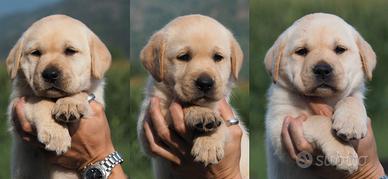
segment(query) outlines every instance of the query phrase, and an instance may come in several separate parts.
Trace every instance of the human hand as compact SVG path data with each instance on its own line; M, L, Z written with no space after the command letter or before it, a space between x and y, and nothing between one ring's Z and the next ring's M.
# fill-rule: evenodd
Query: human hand
M357 171L350 175L342 171L337 170L333 167L327 166L313 166L312 168L316 174L324 178L364 178L362 177L371 178L376 178L380 177L384 175L384 171L377 156L377 152L375 140L372 129L370 120L368 120L368 132L366 137L360 140L355 140L351 141L351 143L358 155L360 164L359 168ZM282 130L282 141L286 150L291 158L294 160L298 160L297 154L303 151L308 152L312 154L320 154L320 152L304 138L303 131L303 123L307 118L306 116L302 115L295 118L291 117L288 117L284 120ZM310 103L311 109L313 109L314 113L318 115L324 115L330 118L333 113L333 109L329 106L318 100L315 100Z
M80 171L87 165L104 159L106 156L115 151L111 139L110 129L105 115L103 106L93 100L90 104L93 112L91 116L82 119L77 122L67 124L72 139L71 144L71 148L63 154L59 156L52 152L47 151L47 157L51 163L74 171ZM25 102L23 97L16 103L12 119L14 124L14 128L24 141L41 148L44 149L44 145L37 140L36 131L33 126L29 123L25 117L23 108ZM112 171L110 178L126 178L121 166L117 165Z
M160 110L160 100L155 97L151 99L149 111L147 119L144 124L145 135L150 147L152 153L165 159L171 162L174 169L175 174L183 178L241 178L239 165L240 161L242 130L238 125L229 126L230 142L227 142L225 146L225 154L223 159L218 164L205 167L202 163L194 162L190 152L192 145L192 137L185 125L183 110L179 104L175 102L170 105L169 109L172 119L173 127L169 128L166 123L164 118ZM224 98L218 104L218 108L222 118L226 121L234 116L232 109Z

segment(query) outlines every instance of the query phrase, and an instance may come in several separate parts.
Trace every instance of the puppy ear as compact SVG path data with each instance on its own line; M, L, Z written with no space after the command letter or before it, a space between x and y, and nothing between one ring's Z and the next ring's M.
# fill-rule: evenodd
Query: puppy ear
M364 72L368 80L371 80L372 78L372 73L376 65L376 55L374 51L370 45L363 39L359 33L357 33L356 38L356 43L358 47L360 55L361 60L363 67Z
M163 81L164 77L164 66L165 50L166 46L165 42L164 35L163 33L159 31L152 35L152 36L148 42L142 50L140 54L140 57L143 65L151 74L155 80L159 82Z
M243 52L239 44L236 39L232 36L231 39L231 71L234 79L236 80L238 79L238 75L243 63L243 59L244 57Z
M89 42L91 57L91 73L93 77L99 80L102 79L105 73L109 68L112 60L111 55L108 49L105 45L94 33L90 31L90 37Z
M21 37L14 46L11 50L6 60L6 65L8 73L13 81L14 78L15 79L16 76L20 67L20 63L22 56L23 46L23 37Z
M284 43L282 39L282 37L279 37L268 51L265 56L264 62L265 64L266 69L272 78L274 83L276 83L277 82L279 78L281 59L283 57Z

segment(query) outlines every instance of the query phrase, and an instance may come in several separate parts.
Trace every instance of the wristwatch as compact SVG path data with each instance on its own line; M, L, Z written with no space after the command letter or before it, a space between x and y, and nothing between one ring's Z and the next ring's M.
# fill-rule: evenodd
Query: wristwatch
M116 165L120 164L124 161L123 159L117 151L115 151L107 156L104 160L94 163L88 165L84 167L84 169L82 171L82 179L108 179L109 175L110 175L112 170Z

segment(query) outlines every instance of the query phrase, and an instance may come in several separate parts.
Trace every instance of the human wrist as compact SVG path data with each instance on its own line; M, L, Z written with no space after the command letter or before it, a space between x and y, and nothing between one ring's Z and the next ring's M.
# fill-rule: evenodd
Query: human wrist
M241 174L240 172L235 172L225 175L220 175L214 178L221 179L242 179Z
M82 178L88 179L93 178L108 178L121 179L126 178L126 177L123 170L122 169L120 164L124 161L120 155L116 150L108 155L103 159L96 162L91 163L86 166L81 172Z
M91 164L96 163L103 160L110 154L114 152L115 150L113 146L114 145L105 145L107 146L98 151L92 152L88 152L90 153L89 156L81 166L80 170L82 171L85 167Z
M242 179L240 171L239 166L235 166L237 167L226 169L227 170L218 169L214 171L214 170L209 173L212 173L211 176L207 177L208 178L225 179Z
M118 165L112 169L112 171L111 175L107 178L112 179L126 179L127 177L124 172L123 168L122 167L120 163L119 165Z
M358 170L352 174L346 177L346 179L352 179L365 178L378 179L383 176L385 175L385 173L380 161L376 160L378 161L374 162L367 163L364 165L360 166Z

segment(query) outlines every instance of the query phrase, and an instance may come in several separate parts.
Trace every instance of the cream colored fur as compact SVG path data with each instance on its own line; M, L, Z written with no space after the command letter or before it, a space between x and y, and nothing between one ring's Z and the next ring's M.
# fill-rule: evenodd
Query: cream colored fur
M7 68L12 79L12 87L11 102L8 109L10 118L13 114L12 108L20 97L25 97L26 101L24 108L26 118L36 129L38 140L45 145L46 150L54 152L59 155L67 151L71 145L71 140L66 123L75 121L91 113L87 98L88 94L94 93L98 102L104 104L103 95L103 75L110 65L111 59L109 51L93 32L88 29L82 22L64 15L53 15L41 19L31 25L18 41L7 58ZM11 175L13 179L54 179L79 178L78 171L70 171L53 165L48 162L44 150L26 143L12 130L13 136ZM59 80L54 85L47 82L41 77L45 68L56 67L61 73Z
M296 117L302 114L308 115L308 119L304 123L304 134L308 141L321 150L331 164L339 170L344 170L351 173L358 169L358 157L354 149L347 141L351 139L361 139L367 134L367 115L363 101L365 88L364 80L372 78L372 72L376 64L376 57L370 45L361 37L357 31L343 20L335 15L320 13L315 13L303 17L282 33L268 52L265 58L265 64L274 81L268 92L268 109L266 115L266 137L268 172L268 179L317 178L311 170L298 167L295 162L290 160L281 143L281 130L283 122L286 116ZM333 76L327 87L320 87L313 74L314 66L320 63L327 63L333 68ZM308 104L312 97L318 97L334 108L334 114L332 119L318 115L314 115ZM306 47L309 52L305 55L298 55L296 51ZM338 46L347 49L342 53L335 53ZM341 141L338 136L344 138Z
M144 65L153 77L149 79L146 90L146 94L138 121L138 134L139 140L146 154L152 157L153 166L156 178L168 179L177 177L172 174L173 169L170 162L153 155L152 150L145 140L143 126L145 115L148 110L151 97L159 97L161 100L161 111L165 118L168 125L171 125L171 119L169 115L168 108L174 99L189 105L184 107L184 112L186 127L190 130L200 122L214 121L221 122L220 126L203 136L198 136L193 139L193 146L191 152L195 161L201 162L205 165L212 164L216 164L224 157L224 146L228 140L228 131L226 126L215 108L216 101L229 96L231 91L232 84L236 80L243 61L243 54L237 42L229 31L222 25L212 18L200 15L179 16L153 35L141 53L141 58ZM243 178L249 178L249 148L248 135L243 124L239 125L244 132L241 145L242 149L240 167ZM215 82L213 92L204 98L200 95L204 95L197 88L194 82L200 75L205 73L210 75ZM191 59L185 62L176 58L185 54L190 54ZM215 53L222 55L223 59L218 62L214 61L213 56Z

